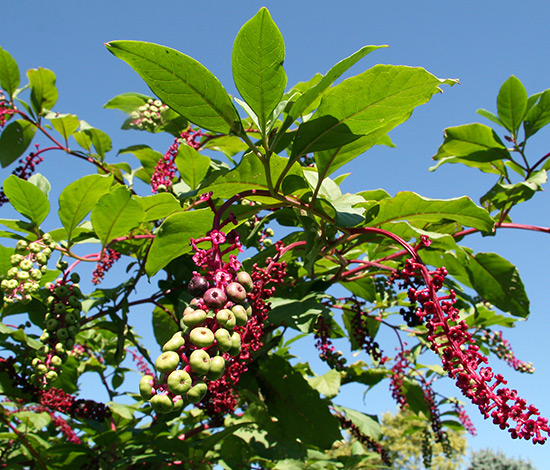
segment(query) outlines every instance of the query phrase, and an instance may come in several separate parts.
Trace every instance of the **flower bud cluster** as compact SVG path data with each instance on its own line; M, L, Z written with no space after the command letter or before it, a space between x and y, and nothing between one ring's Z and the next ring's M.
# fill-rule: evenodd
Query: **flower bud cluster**
M148 99L146 103L141 106L130 114L129 126L141 130L152 132L164 123L162 115L162 112L168 109L168 106L164 104L159 100Z
M404 279L411 277L421 277L427 286L422 289L409 288L409 297L420 305L417 314L425 320L427 331L427 339L432 350L440 356L444 369L466 397L476 404L485 418L492 418L493 422L502 429L509 429L512 438L532 439L533 443L544 443L547 438L542 433L550 434L548 419L541 417L538 409L517 395L517 391L501 386L508 384L502 375L493 373L492 369L484 365L489 361L480 351L468 329L466 322L460 318L458 309L454 307L456 294L451 290L449 295L438 295L447 272L443 267L430 272L425 265L409 260L400 274ZM511 426L510 421L516 424Z
M502 330L497 333L489 330L484 330L482 333L481 340L487 343L491 351L499 358L503 360L515 370L519 372L532 374L535 370L532 362L525 362L516 358L509 342L503 338Z
M3 92L0 91L0 129L2 129L5 125L10 116L14 114L15 111L10 103L6 101Z
M10 262L12 266L8 271L5 279L1 280L0 287L4 294L4 302L11 303L18 301L25 302L31 301L31 294L35 292L39 289L42 276L47 271L47 263L56 244L52 239L50 235L46 233L41 240L29 243L24 240L19 240L16 245L15 253L10 258Z
M236 357L241 351L241 336L236 327L245 327L252 312L251 306L247 301L247 294L254 288L251 276L246 271L241 271L233 277L229 272L224 272L223 281L218 284L211 284L206 277L196 274L189 283L188 290L195 297L184 311L180 326L182 330L177 332L163 346L163 353L155 360L155 368L160 375L158 379L147 374L140 380L140 393L144 399L149 400L156 411L162 413L179 410L188 403L195 404L203 399L208 389L207 382L220 379L224 373L227 355Z
M61 278L48 286L51 294L46 301L48 311L45 317L45 328L40 338L43 344L37 352L37 356L32 360L33 373L30 378L42 388L45 388L57 379L62 365L67 359L68 353L74 348L76 335L80 329L81 309L82 308L80 299L84 297L76 283L79 279L78 274L71 273L71 283Z

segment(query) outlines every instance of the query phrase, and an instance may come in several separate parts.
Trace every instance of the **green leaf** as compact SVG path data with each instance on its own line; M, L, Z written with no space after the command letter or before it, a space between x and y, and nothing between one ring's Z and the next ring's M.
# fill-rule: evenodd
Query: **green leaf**
M76 115L68 114L52 113L48 113L45 117L50 120L52 125L63 137L66 140L78 129L80 122Z
M20 72L17 63L9 53L0 47L0 87L7 93L10 100L13 96L14 92L18 87L20 82Z
M342 60L333 66L315 85L308 89L298 98L292 106L284 123L284 127L287 128L301 115L305 112L307 112L310 107L340 76L361 59L373 51L388 46L374 46L371 45L363 47L350 56Z
M271 305L270 318L270 322L276 325L287 326L298 330L304 333L311 333L315 324L320 315L330 317L331 313L330 309L311 296L299 300L295 299L272 298L270 301Z
M146 101L152 97L138 93L129 92L131 93L125 93L118 95L107 102L103 107L109 109L118 109L128 114L135 110L148 102Z
M158 344L161 348L180 328L173 318L164 308L156 307L153 311L152 319L153 331ZM167 305L166 308L171 309Z
M499 91L497 98L497 107L499 118L505 126L512 134L515 137L525 115L528 98L525 88L519 79L513 75L504 82Z
M55 86L56 78L55 74L50 70L41 67L37 69L31 69L27 71L31 93L31 103L33 107L38 114L41 114L44 109L51 110L57 101L58 96L58 92Z
M205 209L178 213L168 216L159 228L150 249L145 268L148 275L152 276L167 265L172 260L183 254L191 251L190 242L190 238L199 238L212 228L213 214L210 210Z
M40 412L40 413L29 411L20 411L13 413L12 417L13 416L19 419L25 426L38 430L42 429L50 424L52 420L50 416L47 412Z
M376 416L368 415L349 408L337 405L334 405L335 410L341 413L355 425L358 427L361 433L374 439L375 440L379 440L382 435L381 427Z
M482 116L486 118L500 126L504 128L506 127L498 117L493 113L487 110L483 109L478 109L476 112Z
M177 199L170 193L160 193L153 195L137 199L145 213L144 222L152 221L166 218L176 212L179 212L183 210Z
M395 197L382 200L368 211L365 217L370 221L367 225L374 226L390 225L396 221L407 220L411 225L422 227L427 223L434 222L439 222L443 220L453 221L465 226L472 227L484 232L491 232L494 223L487 211L477 206L466 196L458 198L443 200L425 198L411 192L399 192ZM371 219L371 214L375 216Z
M328 398L332 398L338 395L341 383L341 377L340 373L332 369L322 375L308 379L308 383L321 394Z
M0 334L6 334L12 337L16 341L25 345L34 350L38 350L42 346L41 342L34 339L27 335L22 328L12 328L0 322Z
M145 145L136 145L120 150L117 154L122 154L131 153L139 160L143 167L136 172L136 176L147 184L151 184L151 179L155 168L158 162L163 156L160 152L156 151Z
M300 126L295 137L292 152L293 156L303 155L312 151L329 149L332 143L342 139L342 135L371 136L375 142L392 129L409 118L415 107L425 103L436 93L441 91L439 86L443 84L453 85L456 81L440 79L420 68L413 68L402 66L378 65L358 75L345 80L325 93L318 109L313 118ZM335 156L331 162L318 162L319 172L329 174L345 163Z
M73 231L92 209L99 199L101 197L109 192L113 179L112 175L104 176L95 174L85 176L69 184L62 192L59 197L59 216L61 221L67 232L67 236L70 241Z
M430 410L426 401L424 392L422 388L415 382L405 379L403 382L403 392L406 398L407 403L412 412L417 413L423 413L427 416L430 416Z
M83 121L80 121L80 128L82 130L75 134L75 139L78 135L82 136L83 133L86 138L87 150L90 150L90 144L92 145L97 153L103 161L106 153L112 149L112 143L110 137L104 132L99 129L93 128ZM86 148L86 146L83 145L77 140L78 144Z
M438 164L429 170L433 171L444 163L462 163L468 166L476 167L485 172L506 175L506 169L504 165L504 161L508 161L512 159L509 152L493 129L482 124L476 123L470 124L444 129L444 142L439 148L437 154L432 157L435 160L439 160Z
M162 101L187 119L200 127L216 132L225 133L238 133L241 128L240 118L227 93L217 78L201 64L190 57L170 48L150 43L135 41L113 41L106 44L109 51L129 64L145 81L150 88Z
M121 235L127 235L130 230L138 226L143 220L144 216L144 212L139 203L133 199L130 191L124 186L120 186L101 197L92 209L91 220L94 230L104 245L105 244Z
M263 6L255 16L243 25L234 42L232 57L232 66L234 82L239 92L249 106L259 118L259 127L262 133L265 132L267 119L281 99L285 90L287 79L283 66L285 55L284 40L277 26L272 19L268 10Z
M267 360L261 363L257 377L262 386L262 390L270 415L278 419L278 423L289 436L294 436L306 445L314 445L324 449L330 448L334 441L340 438L339 425L337 419L330 413L326 404L299 373L285 360L279 356L273 355Z
M14 175L10 175L4 182L3 187L4 191L12 206L21 214L33 222L38 226L44 221L49 212L50 206L47 196L35 185Z
M51 185L47 178L43 176L43 175L39 173L35 173L29 177L27 181L33 184L39 188L44 194L47 198L51 189Z
M193 148L187 145L180 145L175 160L175 164L183 180L188 184L191 189L196 189L205 177L210 167L210 158L201 154Z
M541 93L536 103L530 108L525 117L524 123L525 139L533 135L550 122L550 90L547 90Z
M545 170L540 170L531 174L527 180L513 184L506 184L498 182L480 199L481 205L490 212L494 210L501 210L506 208L510 208L514 205L529 200L538 191L543 191L542 184L546 183L547 179L547 174Z
M36 130L36 127L28 121L17 120L8 124L4 129L0 136L0 163L3 169L19 158L26 150L32 141Z
M527 318L529 314L529 300L517 269L514 265L496 253L478 253L474 256L470 250L465 248L464 251L468 257L468 262L465 267L468 273L470 280L472 286L484 300L494 305L503 311L522 318Z
M266 178L265 169L258 157L251 153L245 154L236 168L220 177L204 188L200 188L200 192L206 192L213 191L215 197L226 198L231 197L240 192L252 189L258 189L269 190ZM274 182L286 166L288 159L277 155L272 155L270 159L270 164L272 179ZM301 176L302 172L301 168L298 164L294 164L288 174L295 174Z
M353 281L345 282L341 282L341 285L347 289L353 294L367 301L371 302L376 299L376 291L374 281L371 277L363 277L365 278L360 278Z

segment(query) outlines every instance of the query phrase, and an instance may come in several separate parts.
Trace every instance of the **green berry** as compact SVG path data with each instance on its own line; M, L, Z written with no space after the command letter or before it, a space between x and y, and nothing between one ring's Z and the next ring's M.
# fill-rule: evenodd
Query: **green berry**
M187 307L183 313L182 323L188 327L192 327L197 326L201 324L206 320L207 314L204 310L199 309L195 309L192 307Z
M26 250L28 247L28 243L24 240L19 240L16 244L16 250L21 251L21 252Z
M182 333L180 330L173 335L171 339L164 344L163 349L162 347L163 352L169 351L173 351L177 352L185 343L185 339L183 338Z
M193 351L189 357L189 364L195 373L199 375L205 375L210 369L210 364L211 360L209 354L205 351L201 349L198 349Z
M217 380L222 377L225 370L225 359L221 356L216 356L211 359L210 369L207 374L208 380Z
M54 305L54 312L57 314L64 314L66 311L66 307L64 303L59 302Z
M241 351L241 339L240 335L236 332L234 332L231 337L231 347L228 352L231 356L237 356Z
M48 258L42 251L41 253L37 253L35 257L37 263L41 265L46 265L48 260Z
M168 413L173 410L174 406L172 401L169 396L164 394L154 395L150 401L153 408L156 412L161 413Z
M42 251L42 248L39 243L33 242L28 245L28 249L33 253L38 253Z
M71 292L69 288L67 286L63 285L58 285L54 290L55 293L58 298L64 298L68 296Z
M40 281L42 277L42 273L40 269L33 269L30 271L30 275L32 279L36 281Z
M235 316L231 310L227 309L222 309L217 312L216 316L216 320L218 324L225 328L230 329L236 326L236 320Z
M57 269L63 271L68 268L68 263L64 260L59 260L56 264Z
M11 267L6 274L7 278L10 279L16 277L19 272L19 269L16 267Z
M60 367L62 364L62 360L59 356L55 355L51 357L50 362L54 367Z
M57 329L59 325L59 321L56 319L52 319L54 318L47 320L45 324L47 330L49 331L53 331Z
M150 400L153 396L153 390L154 378L150 375L146 375L141 378L141 379L139 383L140 395L146 400Z
M180 357L176 352L172 351L166 351L161 354L155 361L155 368L161 373L167 374L175 370L178 366L180 361Z
M65 328L61 328L57 330L57 336L60 341L63 341L68 339L70 335L69 336L69 331Z
M80 281L80 277L78 273L74 272L72 272L70 276L71 281L74 283L79 283Z
M221 352L225 352L230 350L232 345L231 336L228 330L220 328L215 332L215 336L217 347Z
M19 265L19 263L23 260L23 256L19 254L15 254L10 257L10 264L15 267Z
M190 332L189 337L191 343L200 348L205 348L211 346L214 342L215 337L213 332L209 329L205 327L196 327Z
M20 281L24 281L28 279L29 279L30 276L28 272L26 271L18 271L16 276Z
M46 375L46 379L51 382L56 380L58 377L58 373L54 370L50 370Z
M19 268L24 271L28 271L32 269L33 267L33 263L31 260L27 259L22 259L22 260L19 265Z
M192 379L190 375L186 372L182 370L174 370L167 378L167 384L170 391L171 392L176 395L183 395L188 392L191 387L192 383Z
M199 402L203 399L206 394L208 389L206 384L203 382L198 382L187 392L186 397L190 403L195 404Z

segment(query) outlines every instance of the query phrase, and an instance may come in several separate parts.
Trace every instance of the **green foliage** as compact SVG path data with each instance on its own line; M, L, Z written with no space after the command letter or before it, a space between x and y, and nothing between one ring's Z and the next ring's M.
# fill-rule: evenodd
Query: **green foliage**
M517 459L508 457L503 453L499 451L495 452L489 449L483 449L472 453L470 464L467 470L536 470L534 466L529 462L522 459Z
M122 40L107 42L107 49L138 73L156 96L124 92L103 105L127 114L121 128L168 134L174 139L169 149L137 143L111 154L115 139L72 114L55 112L58 95L53 71L42 68L28 70L23 86L16 60L0 47L1 112L0 163L5 169L24 156L37 135L46 135L51 145L28 155L26 170L17 169L3 181L0 203L9 203L23 220L1 219L0 278L3 300L0 309L0 395L0 460L12 468L164 468L176 461L186 468L338 469L389 468L415 468L433 454L432 468L456 469L464 452L463 425L453 399L432 391L438 380L453 374L462 392L475 401L485 393L489 404L497 392L466 357L469 343L476 340L480 353L496 350L488 335L492 327L510 327L529 315L529 299L516 267L497 253L476 253L464 244L471 233L496 236L502 227L550 231L511 222L511 209L539 194L547 180L548 155L532 164L525 153L526 141L550 122L550 90L529 96L518 78L510 77L497 93L496 112L478 111L500 130L478 123L449 128L434 158L438 164L460 163L497 177L478 205L467 196L437 200L404 190L394 195L372 187L351 195L342 189L346 175L332 175L375 145L394 146L387 133L409 119L415 109L458 81L438 78L422 68L377 64L337 83L338 78L380 46L365 46L321 74L287 87L284 39L267 9L263 8L240 29L232 51L232 70L242 114L217 78L194 58L154 43ZM395 398L410 410L378 422L376 405L366 398L367 413L339 405L344 387L351 383L368 390L389 384ZM76 174L64 189L40 175L29 176L35 160L53 150L90 164L90 174ZM295 357L295 343L310 335L327 369L320 371ZM110 401L105 405L79 384L96 375ZM387 356L394 347L382 343L384 329L399 337L401 347L395 358ZM150 323L153 334L141 339L137 332ZM440 455L448 443L455 452L447 461ZM527 419L517 409L507 419ZM129 154L137 158L138 165L124 161ZM59 195L57 203L50 196L51 185ZM349 360L362 350L361 360Z

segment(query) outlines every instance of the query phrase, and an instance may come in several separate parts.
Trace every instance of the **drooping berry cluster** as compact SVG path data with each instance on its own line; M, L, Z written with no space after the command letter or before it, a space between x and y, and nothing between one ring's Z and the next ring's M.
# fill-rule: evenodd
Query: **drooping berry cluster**
M188 403L195 404L203 399L208 389L206 382L220 379L225 369L224 352L233 357L241 352L241 337L235 326L245 326L251 314L251 307L246 301L247 293L254 287L249 273L242 271L236 275L236 280L220 286L210 284L206 277L196 274L188 284L189 292L195 297L184 311L181 321L182 331L178 331L163 347L163 353L155 360L155 367L161 376L157 379L146 374L140 381L140 391L142 396L150 401L156 411L164 413L180 409Z
M12 104L5 100L5 96L1 90L0 92L0 129L2 129L5 125L10 116L14 114L15 110L14 111Z
M317 321L314 329L315 331L315 346L319 352L320 359L327 363L331 368L340 371L345 369L346 360L341 351L337 351L330 338L330 330L326 320L321 314ZM330 322L333 320L327 320Z
M441 444L444 452L447 457L451 456L452 450L447 433L443 431L440 412L435 400L435 393L429 384L424 384L423 390L424 394L424 398L429 410L430 415L429 416L430 423L434 436L436 442Z
M455 412L458 416L459 420L466 430L469 433L473 436L477 436L477 431L471 420L468 415L463 405L462 405L455 401L454 408Z
M427 328L427 339L432 350L440 356L444 368L450 377L456 380L457 385L464 395L476 404L485 418L491 417L494 423L502 429L509 429L512 438L532 439L533 443L543 443L548 439L541 434L550 432L550 427L546 418L540 416L539 410L518 396L517 391L501 386L507 383L502 375L493 373L491 367L483 366L489 361L480 351L468 329L468 325L460 318L458 309L454 307L456 295L453 290L447 295L438 295L447 272L443 267L430 272L424 264L409 260L406 266L400 273L401 278L421 277L427 286L421 289L409 288L409 297L420 304L417 315L425 320ZM515 422L515 426L510 426L510 421Z
M392 460L387 452L379 442L377 442L372 438L362 433L358 426L351 421L347 419L343 416L337 413L336 417L340 421L342 428L348 430L351 435L367 448L379 454L384 464L390 467L392 464Z
M394 360L394 364L392 367L392 373L390 377L390 389L392 397L397 403L401 409L405 409L408 406L406 397L404 394L403 386L404 379L406 376L406 371L411 368L411 364L407 356L410 352L410 350L400 350Z
M481 334L481 339L488 344L491 351L498 357L503 360L515 370L524 373L534 373L535 369L532 362L525 362L516 358L509 342L503 338L503 334L502 331L496 332L485 330Z
M101 259L98 263L92 274L92 283L97 285L103 280L105 275L111 268L115 262L121 258L121 254L113 249L109 248L104 250L103 255Z
M175 163L175 159L181 142L181 138L176 138L164 155L160 158L155 167L151 180L151 188L154 193L165 191L172 186L174 177L175 177L177 169Z
M31 377L41 388L45 388L57 379L61 366L66 360L75 343L74 340L80 328L81 310L82 306L80 300L83 296L76 282L80 279L77 273L71 273L71 282L61 278L48 286L51 294L46 301L48 311L45 317L45 328L40 338L43 343L42 347L37 351L37 355L32 362L34 372Z
M162 112L168 109L168 106L164 104L159 100L148 99L146 103L141 106L130 114L130 120L128 123L129 126L137 129L152 132L158 127L164 123L162 115Z
M35 292L39 289L42 276L47 270L47 263L56 244L48 233L43 235L42 239L29 243L24 240L19 240L16 245L15 253L10 258L10 262L13 267L7 271L6 278L2 280L0 286L4 294L4 302L11 303L18 301L25 302L31 301L31 294Z

